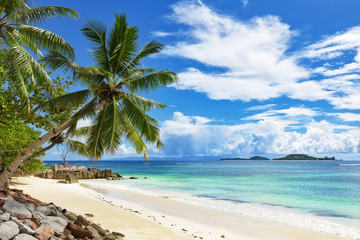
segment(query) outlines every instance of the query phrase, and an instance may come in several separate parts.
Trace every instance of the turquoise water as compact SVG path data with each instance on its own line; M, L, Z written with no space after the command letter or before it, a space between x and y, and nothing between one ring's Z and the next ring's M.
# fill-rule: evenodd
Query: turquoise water
M238 202L256 203L286 207L320 216L351 220L353 225L360 230L360 162L354 161L176 161L152 161L148 163L141 161L100 161L96 162L84 161L75 161L70 164L92 166L99 168L110 168L114 171L126 177L135 176L149 178L145 180L126 181L130 186L148 190L163 190L171 192L179 192L189 194L194 196Z

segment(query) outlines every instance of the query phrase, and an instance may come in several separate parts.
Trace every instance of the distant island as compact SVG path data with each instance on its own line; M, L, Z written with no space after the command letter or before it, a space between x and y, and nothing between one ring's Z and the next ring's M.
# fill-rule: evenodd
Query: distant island
M227 158L219 159L223 161L234 160L270 160L269 158L258 156L254 156L250 158Z
M336 161L335 157L327 157L327 156L323 158L315 157L304 154L291 154L281 158L277 158L271 159L274 160L291 160L316 161ZM239 158L241 157L233 158L223 158L219 160L224 161L245 160L271 160L268 158L259 156L254 156L250 158Z
M311 156L304 154L291 154L281 158L276 158L272 160L317 160L334 161L336 160L335 157L328 157L320 158Z

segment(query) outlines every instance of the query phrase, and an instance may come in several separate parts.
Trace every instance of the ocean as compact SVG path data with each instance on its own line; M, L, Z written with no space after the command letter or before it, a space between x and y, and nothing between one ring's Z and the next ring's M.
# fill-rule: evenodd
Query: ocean
M281 214L277 216L272 212L267 215L263 212L272 209L281 209L305 216L318 216L324 219L360 230L360 161L151 161L147 162L141 161L101 161L73 161L69 163L75 165L93 166L101 169L109 168L127 178L133 176L139 177L139 180L104 181L102 184L147 194L154 194L193 204L203 205L214 208L251 215L264 215L271 220L289 223L289 218ZM304 225L309 220L296 218L292 225ZM47 161L47 166L55 162Z

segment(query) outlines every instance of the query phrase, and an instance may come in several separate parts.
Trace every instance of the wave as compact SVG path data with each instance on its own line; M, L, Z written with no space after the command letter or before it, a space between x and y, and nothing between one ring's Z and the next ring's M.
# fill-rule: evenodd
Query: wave
M339 164L339 166L360 166L360 164Z
M352 239L358 239L360 235L360 230L352 227L330 221L329 218L298 212L296 210L278 206L272 206L254 203L233 201L229 200L221 200L204 196L195 196L183 193L158 190L153 190L143 189L137 186L135 187L129 183L124 181L120 182L92 181L86 181L91 189L91 185L107 189L108 191L115 190L125 191L148 196L165 198L191 205L214 210L224 214L235 214L264 219L271 221L303 228L319 232L323 232L340 236Z

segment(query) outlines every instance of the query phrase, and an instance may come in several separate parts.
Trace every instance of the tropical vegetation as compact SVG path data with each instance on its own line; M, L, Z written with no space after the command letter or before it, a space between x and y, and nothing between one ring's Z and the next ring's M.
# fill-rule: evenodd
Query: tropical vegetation
M44 144L49 141L56 142L56 139L63 138L81 137L85 138L86 147L80 142L72 140L71 150L85 155L92 159L99 159L105 153L115 153L124 139L132 145L137 153L144 153L144 159L148 158L147 144L154 144L158 148L162 146L158 122L146 113L152 109L165 107L166 106L153 100L138 95L139 92L149 92L176 82L177 78L175 73L167 70L158 71L154 69L145 67L141 64L144 58L162 51L163 45L154 41L148 43L139 51L137 27L128 26L125 14L115 15L115 22L110 31L104 24L92 20L87 22L81 31L92 44L91 55L96 65L87 67L81 66L73 61L71 57L60 51L50 51L43 59L43 63L53 69L62 69L67 73L71 73L75 81L83 86L83 90L66 94L52 99L37 106L36 111L42 113L51 109L60 110L72 116L38 139L19 154L0 176L0 186L4 186L8 178L22 165L25 160ZM84 119L91 119L90 126L77 128L78 121Z

